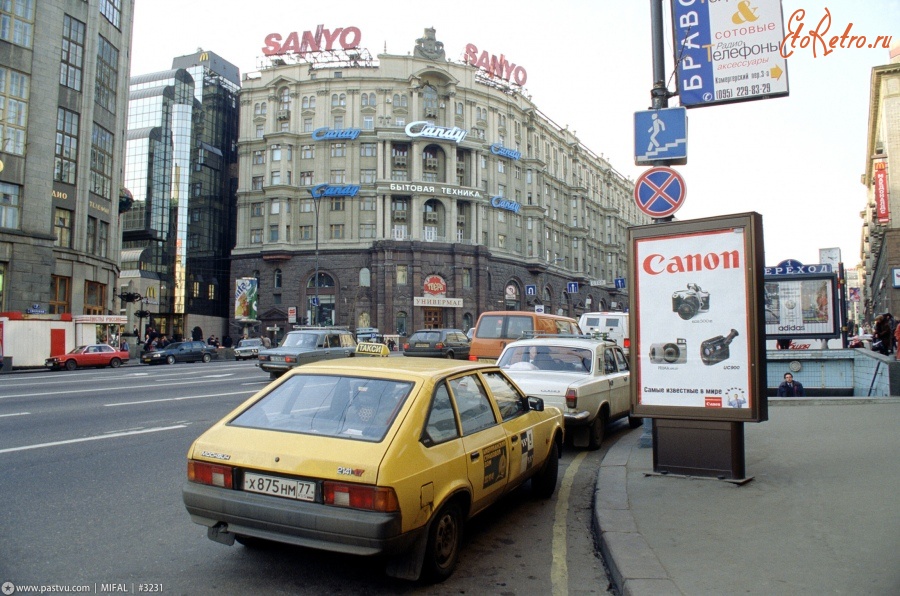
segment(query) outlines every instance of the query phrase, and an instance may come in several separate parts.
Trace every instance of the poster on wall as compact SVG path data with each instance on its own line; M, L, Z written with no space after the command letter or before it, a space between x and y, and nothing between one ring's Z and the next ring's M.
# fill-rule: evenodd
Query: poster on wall
M835 338L840 336L840 332L837 290L837 275L833 273L773 276L765 276L764 294L765 298L765 332L767 339L826 338Z
M766 420L765 362L758 289L762 284L762 227L760 215L752 214L643 226L629 230L633 281L632 316L633 407L637 416L745 421Z
M234 315L236 320L257 320L257 278L237 278L234 300Z

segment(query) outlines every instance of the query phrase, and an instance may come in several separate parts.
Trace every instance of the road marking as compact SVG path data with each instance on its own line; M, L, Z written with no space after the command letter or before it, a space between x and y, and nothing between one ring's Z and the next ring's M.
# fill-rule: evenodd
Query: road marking
M579 467L587 454L587 451L583 451L576 456L568 467L557 494L553 531L552 546L553 555L551 573L552 595L557 596L565 596L569 594L568 584L567 555L567 517L569 496L574 479Z
M253 391L237 391L239 392L217 393L192 396L187 396L172 398L166 398L126 402L112 403L104 404L105 407L110 407L147 404L152 403L157 403L178 401L194 399L199 399L213 397L217 397L233 395L248 395L255 392Z
M67 394L114 392L123 393L123 388L118 386L103 388L94 388L76 389L67 391L63 390L47 392L33 393L28 393L26 397L55 396ZM157 389L163 387L171 387L183 385L197 384L204 382L202 379L180 382L155 382L150 385L128 387L127 391L132 392L142 389ZM15 397L23 397L20 395L8 395L6 396L0 396L0 399L7 399ZM228 394L219 394L223 396Z
M161 427L139 430L124 432L120 432L89 437L37 444L4 449L0 449L0 454L14 452L64 445L106 439L157 432L172 430L183 428L187 428L187 425L183 424L167 427Z
M28 412L22 412L18 413L4 414L0 415L0 418L6 417L19 416L29 415L32 413Z

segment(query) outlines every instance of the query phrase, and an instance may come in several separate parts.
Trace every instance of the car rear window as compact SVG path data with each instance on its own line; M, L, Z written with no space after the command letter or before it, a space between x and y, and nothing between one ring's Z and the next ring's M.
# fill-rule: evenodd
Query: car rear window
M513 371L555 371L582 374L590 374L592 363L592 354L591 350L584 348L557 346L509 346L496 363L501 369Z
M440 332L417 332L411 336L409 341L411 344L417 342L436 342L440 340Z
M529 316L487 315L482 317L477 327L476 333L476 337L484 339L518 338L522 337L524 333L533 331L533 318ZM504 331L504 321L507 325Z
M411 391L414 383L408 382L349 376L321 375L298 375L288 379L228 423L233 426L378 442L382 440Z

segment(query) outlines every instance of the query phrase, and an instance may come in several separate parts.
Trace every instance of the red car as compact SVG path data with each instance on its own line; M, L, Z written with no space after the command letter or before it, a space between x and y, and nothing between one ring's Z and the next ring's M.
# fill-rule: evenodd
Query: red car
M93 344L78 347L65 355L53 356L45 360L45 366L53 371L63 368L70 371L80 367L104 367L109 366L115 368L128 361L130 356L128 351L117 350L108 344Z

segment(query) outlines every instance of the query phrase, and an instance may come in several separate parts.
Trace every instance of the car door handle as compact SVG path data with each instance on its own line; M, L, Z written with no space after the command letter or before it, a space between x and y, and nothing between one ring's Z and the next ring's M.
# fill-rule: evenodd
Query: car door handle
M516 443L518 440L518 436L516 435L512 435L510 439L512 443Z
M470 454L470 458L472 462L474 462L478 461L480 457L480 453L476 451Z

